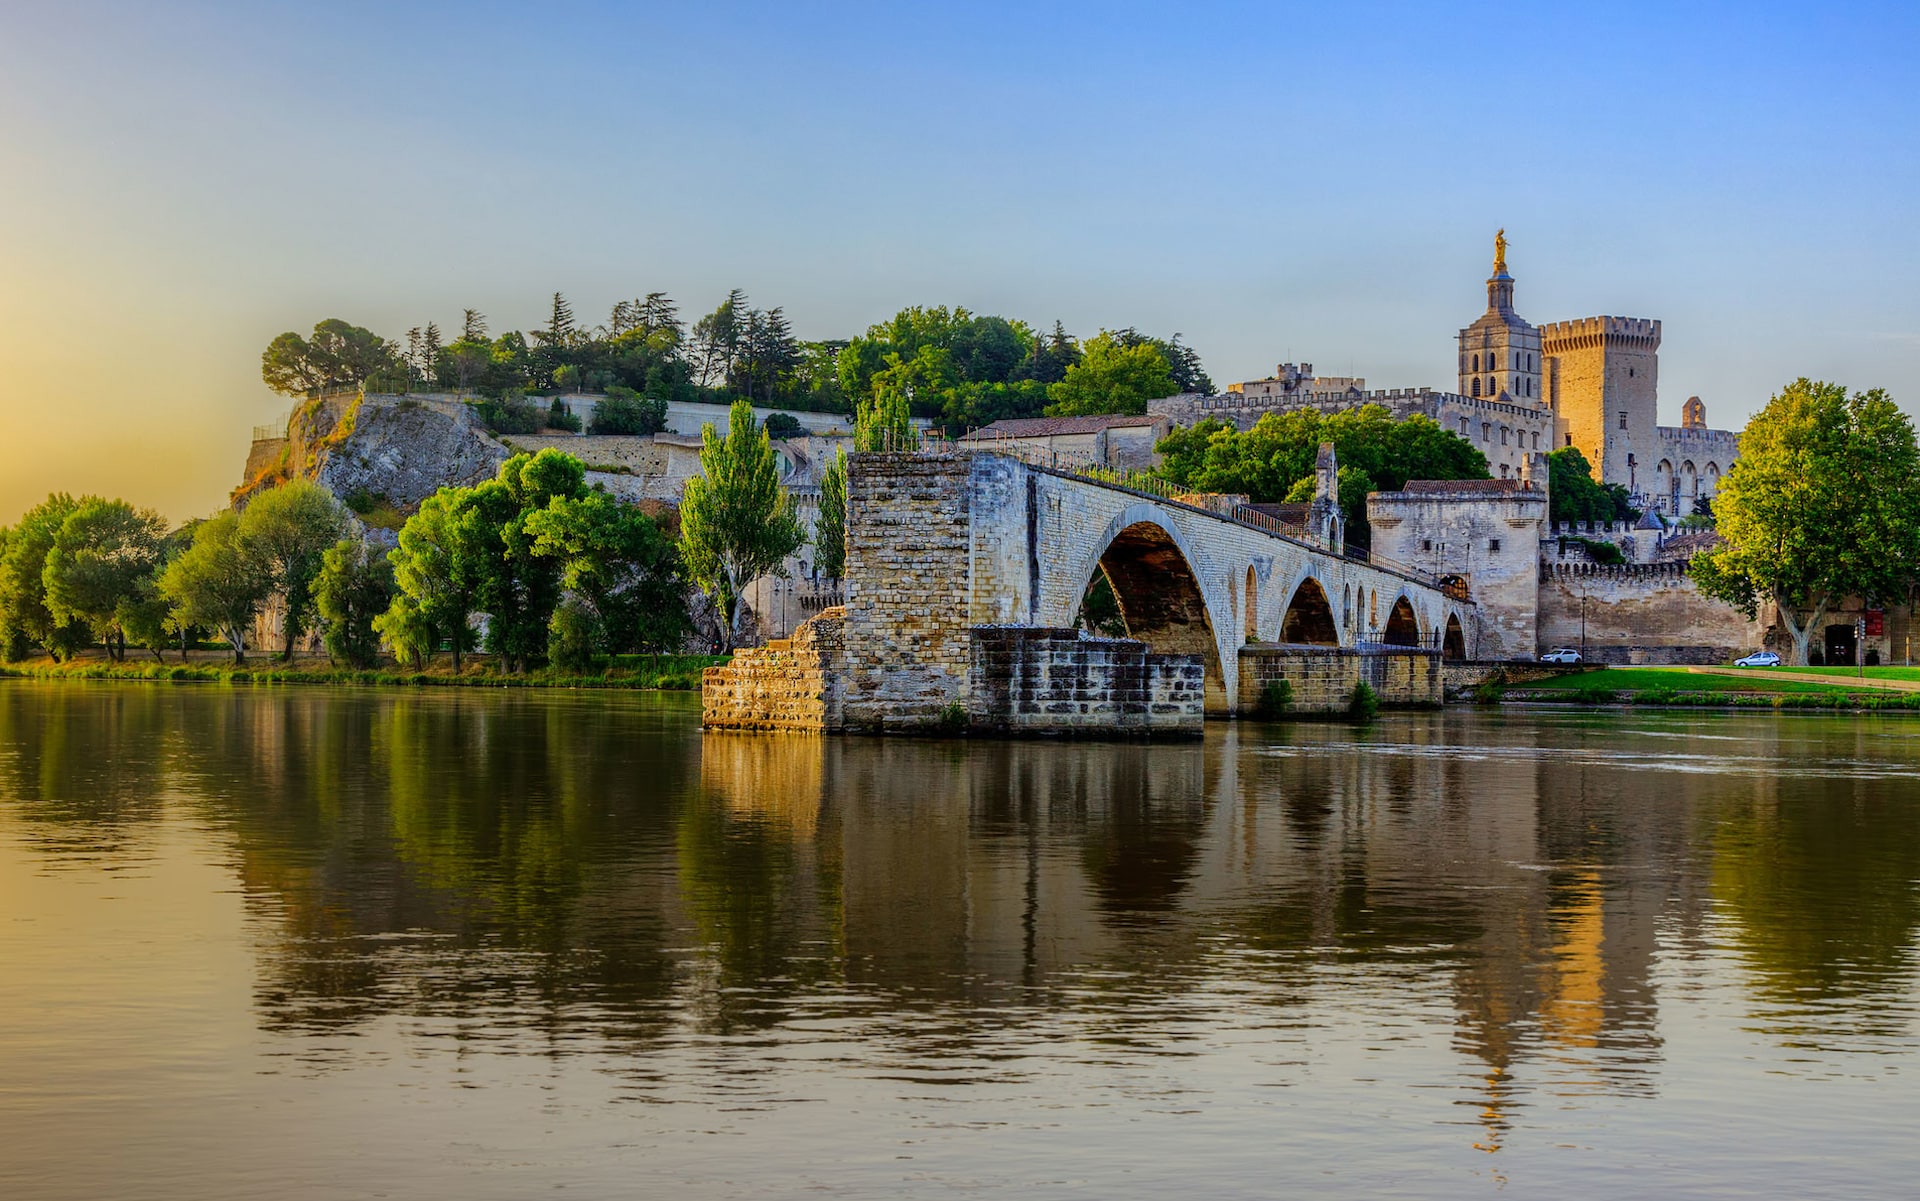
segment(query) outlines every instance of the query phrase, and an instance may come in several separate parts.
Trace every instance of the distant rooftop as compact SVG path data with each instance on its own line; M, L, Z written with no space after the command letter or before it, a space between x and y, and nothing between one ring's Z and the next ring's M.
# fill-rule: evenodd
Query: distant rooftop
M1140 415L1109 415L1016 419L1003 419L964 435L960 441L990 440L996 438L1024 438L1097 433L1108 429L1148 427L1161 423L1165 418L1144 414Z
M1527 482L1517 478L1501 479L1453 480L1409 480L1401 491L1409 493L1437 494L1442 493L1498 493L1530 491Z

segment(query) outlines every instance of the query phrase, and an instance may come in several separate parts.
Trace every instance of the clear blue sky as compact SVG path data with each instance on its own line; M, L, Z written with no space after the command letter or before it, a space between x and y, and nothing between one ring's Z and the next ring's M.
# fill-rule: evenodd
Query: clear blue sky
M1508 229L1520 312L1536 321L1605 313L1663 319L1662 415L1699 393L1716 425L1737 426L1783 382L1805 373L1920 401L1919 23L1914 6L1723 5L543 4L489 5L0 3L0 522L53 487L116 492L180 516L212 509L237 480L250 426L285 412L258 381L258 352L272 335L336 315L390 334L476 306L500 329L536 324L556 288L596 319L616 299L665 288L694 316L735 286L788 311L802 337L845 336L909 303L956 304L1088 332L1107 325L1185 334L1218 382L1261 376L1286 357L1385 386L1452 383L1452 333L1481 311L1493 229Z

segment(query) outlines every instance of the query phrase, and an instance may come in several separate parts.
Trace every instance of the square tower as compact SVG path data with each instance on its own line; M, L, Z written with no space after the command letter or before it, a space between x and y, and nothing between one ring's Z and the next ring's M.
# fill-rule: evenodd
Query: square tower
M1658 320L1601 316L1545 324L1539 327L1544 367L1542 383L1545 398L1555 415L1555 449L1572 446L1583 452L1598 482L1621 484L1632 494L1650 491L1661 448L1657 415L1657 378L1661 325Z

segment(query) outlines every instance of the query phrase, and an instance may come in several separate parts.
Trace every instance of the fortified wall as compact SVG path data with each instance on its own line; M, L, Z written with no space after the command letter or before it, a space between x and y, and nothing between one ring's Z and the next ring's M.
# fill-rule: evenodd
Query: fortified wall
M1566 563L1541 566L1539 578L1539 636L1542 647L1585 647L1587 660L1600 663L1719 664L1762 647L1768 630L1760 621L1750 621L1730 606L1702 595L1689 574L1686 560L1615 566Z

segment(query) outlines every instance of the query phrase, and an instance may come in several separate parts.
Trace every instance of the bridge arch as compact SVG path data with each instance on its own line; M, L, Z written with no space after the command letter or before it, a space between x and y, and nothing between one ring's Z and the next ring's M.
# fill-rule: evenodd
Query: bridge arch
M1339 645L1340 637L1330 601L1320 581L1309 573L1296 586L1284 612L1280 640L1287 643L1321 645Z
M1415 610L1405 593L1397 597L1390 611L1381 639L1386 645L1415 647L1420 644L1421 631Z
M1210 714L1227 714L1233 686L1237 685L1237 647L1222 647L1220 637L1234 637L1232 597L1210 595L1203 584L1203 567L1178 527L1153 506L1136 503L1114 518L1077 574L1083 590L1097 572L1105 572L1129 636L1162 653L1199 656L1205 667L1205 710ZM1229 665L1236 673L1234 680L1226 678Z
M1448 612L1442 644L1442 659L1449 661L1460 661L1467 658L1464 631L1457 612Z

